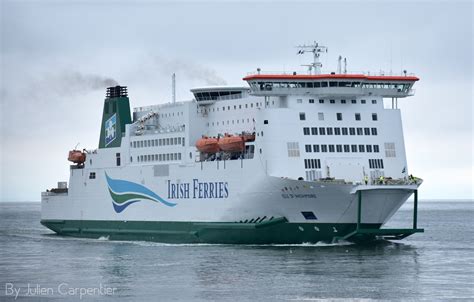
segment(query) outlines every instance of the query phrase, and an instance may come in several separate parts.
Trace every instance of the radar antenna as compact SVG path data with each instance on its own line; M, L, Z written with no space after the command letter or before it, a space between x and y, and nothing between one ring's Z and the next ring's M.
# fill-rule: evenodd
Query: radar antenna
M312 74L312 70L314 70L314 74L321 74L321 70L322 64L319 60L320 54L323 53L327 53L328 49L326 46L319 45L315 40L314 44L310 45L300 45L296 47L300 50L298 50L297 54L303 54L308 52L312 52L313 56L314 62L309 65L303 65L305 66L309 66L309 74Z

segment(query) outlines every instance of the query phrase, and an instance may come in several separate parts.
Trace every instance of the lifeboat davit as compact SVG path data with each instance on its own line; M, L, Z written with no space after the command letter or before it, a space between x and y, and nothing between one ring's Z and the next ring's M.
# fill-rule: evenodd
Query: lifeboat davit
M244 133L241 135L245 143L246 142L251 142L255 141L255 133Z
M215 153L219 152L219 147L218 142L219 140L215 138L211 138L204 136L196 142L196 147L200 152L209 153Z
M244 150L245 144L244 140L242 136L234 136L226 134L223 138L220 139L218 143L219 147L222 151L231 152L243 152Z
M70 161L77 164L82 164L85 162L86 158L86 153L79 150L71 150L70 152L69 150L68 161Z

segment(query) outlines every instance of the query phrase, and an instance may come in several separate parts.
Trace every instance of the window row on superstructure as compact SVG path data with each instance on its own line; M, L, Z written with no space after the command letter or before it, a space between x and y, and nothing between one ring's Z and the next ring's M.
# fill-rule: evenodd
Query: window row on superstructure
M304 159L304 165L305 169L321 169L321 160L312 158L313 159ZM384 166L383 159L370 159L368 160L369 164L369 169L384 169Z
M287 82L273 81L249 82L249 84L254 90L269 91L274 89L295 88L337 88L335 87L344 88L355 88L378 89L395 89L398 91L408 91L412 84L396 83L369 83L357 81L333 81L321 80L319 81L305 81L297 82L293 81Z
M145 148L149 147L166 146L180 145L184 146L185 144L185 138L183 137L174 137L172 138L153 139L149 140L142 140L130 142L130 147L133 148Z
M327 100L330 104L336 104L336 101L335 99L318 99L318 103L320 104L324 104ZM349 100L345 99L339 99L341 100L337 100L338 103L343 104L349 103ZM315 99L313 98L311 98L307 100L309 104L315 104ZM352 104L357 104L357 100L355 99L351 99L350 102ZM360 102L360 104L365 104L367 103L366 99L361 99ZM301 104L302 102L303 104L303 99L297 99L297 103ZM376 99L372 99L371 102L373 104L377 104L377 100Z
M231 125L237 124L254 123L255 121L254 119L250 120L250 118L246 118L248 119L226 120L228 121L216 122L208 122L207 125L208 127L212 125L213 126L226 125L226 124L228 125L233 124Z
M154 154L140 155L136 157L138 163L139 162L159 162L174 161L181 160L181 153L167 153L163 154ZM132 161L132 156L131 159Z
M361 113L354 113L354 117L355 121L361 121L362 119ZM300 112L299 115L299 119L303 121L307 120L306 119L306 113L304 112ZM343 113L336 113L336 120L338 121L342 121L343 119ZM323 121L324 121L324 113L322 112L318 112L318 120ZM372 121L378 121L378 117L377 113L372 113L371 117Z
M376 136L378 133L376 127L333 127L303 127L303 135L352 135L350 136L359 135L357 136L365 135L370 136L368 135Z
M263 106L263 102L252 102L248 103L236 105L230 106L231 105L224 106L220 106L216 105L212 108L203 108L199 111L202 113L206 113L215 112L223 111L222 112L234 110L239 110L251 108L259 108ZM271 101L272 105L274 105L274 101ZM267 100L266 105L270 104Z
M314 152L317 153L321 152L324 153L328 152L333 153L335 152L340 153L344 152L345 154L350 152L355 153L359 152L360 153L368 152L366 153L379 153L380 149L379 145L374 145L368 144L366 145L362 144L356 145L358 144L335 144L337 145L331 144L305 144L305 152L310 153Z
M175 115L175 113L176 113L177 118L179 116L183 116L183 112L175 112L171 112L169 113L161 113L157 115L160 117L174 117Z

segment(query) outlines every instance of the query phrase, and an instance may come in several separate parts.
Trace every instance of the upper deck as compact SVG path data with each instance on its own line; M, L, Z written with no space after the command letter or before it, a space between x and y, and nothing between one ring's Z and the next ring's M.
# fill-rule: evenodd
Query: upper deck
M263 74L259 73L249 75L243 78L251 86L251 94L263 96L273 96L295 94L302 95L306 94L317 95L323 97L327 96L354 97L368 95L386 97L401 98L413 95L414 91L412 88L415 82L419 80L417 76L409 75L394 76L378 75L352 74L311 74L307 75L294 73L290 74Z

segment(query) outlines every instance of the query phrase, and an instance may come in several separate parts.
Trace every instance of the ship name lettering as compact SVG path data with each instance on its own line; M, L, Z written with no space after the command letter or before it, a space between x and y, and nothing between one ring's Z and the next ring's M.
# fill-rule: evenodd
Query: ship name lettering
M191 193L191 183L173 183L169 179L167 184L168 190L168 194L167 198L170 199L224 199L229 197L229 191L228 182L202 182L197 179L193 179L192 184L192 196Z

